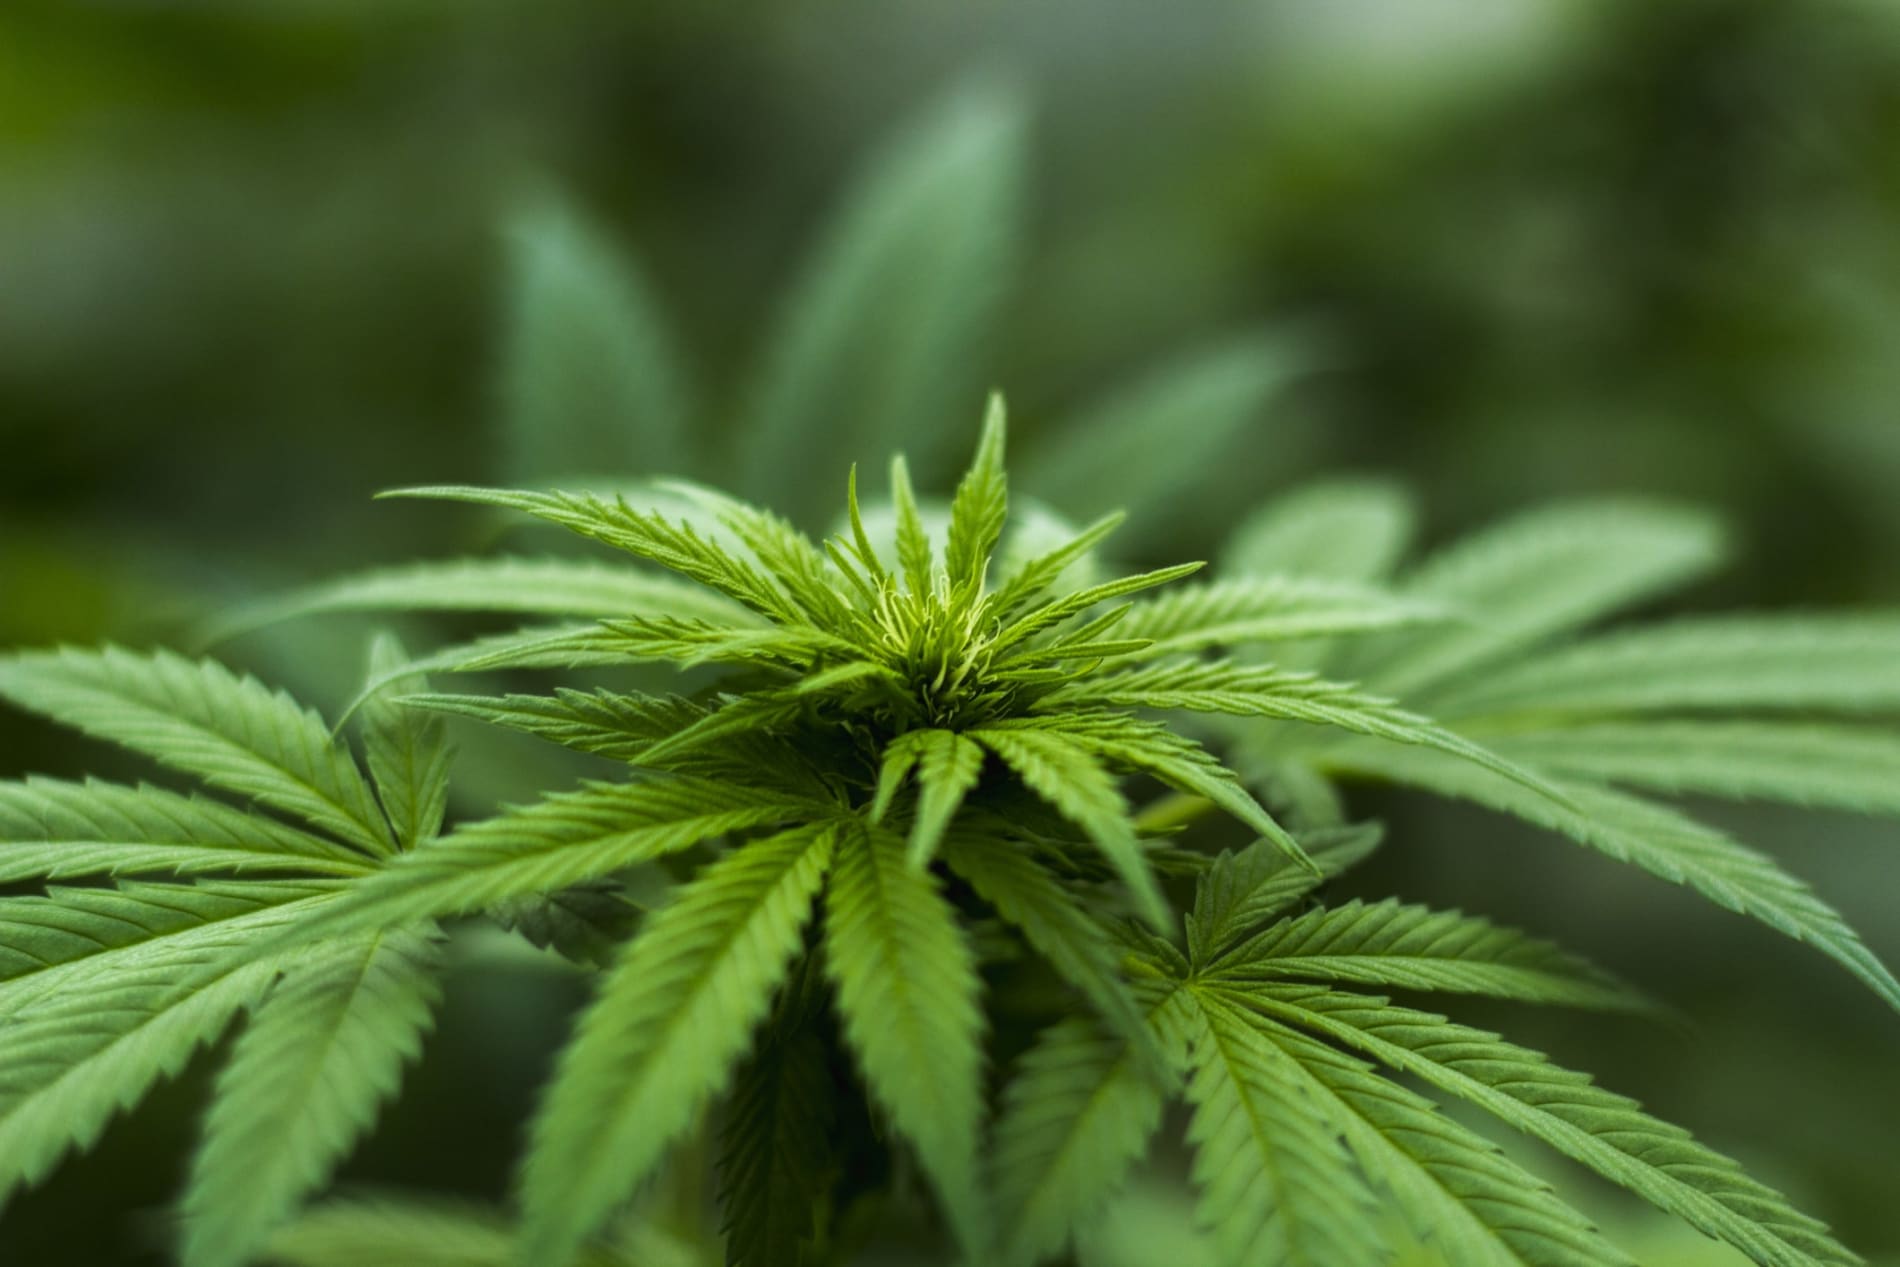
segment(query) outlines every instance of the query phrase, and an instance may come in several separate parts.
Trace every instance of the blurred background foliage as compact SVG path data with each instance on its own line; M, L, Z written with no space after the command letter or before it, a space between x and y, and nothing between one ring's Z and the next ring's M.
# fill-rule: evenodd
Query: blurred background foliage
M1389 473L1416 488L1438 538L1549 496L1644 493L1715 506L1736 526L1737 560L1698 606L1893 605L1900 590L1900 10L1883 0L1255 0L1252 4L811 0L775 6L570 0L8 0L0 32L0 643L182 640L204 615L331 572L488 546L481 523L369 496L398 483L685 474L761 496L820 528L853 458L879 489L885 448L901 439L929 482L966 449L986 386L1010 394L1019 487L1072 516L1132 502L1136 561L1205 557L1249 504L1323 473ZM1687 1035L1569 1017L1511 1018L1514 1029L1737 1153L1868 1252L1900 1263L1900 1026L1820 962L1682 894L1479 814L1396 796L1365 799L1394 841L1359 886L1487 913L1558 937L1651 987L1695 1020ZM471 956L428 1056L349 1178L499 1199L519 1120L580 984ZM156 1262L203 1075L196 1069L0 1221L6 1262ZM1843 816L1717 813L1813 881L1891 962L1900 958L1893 833ZM362 664L362 626L329 619L235 639L220 653L333 708ZM1101 1265L1183 1255L1179 1196L1161 1174L1126 1200L1087 1257ZM0 719L0 773L114 771L109 755L14 715ZM1606 1196L1600 1214L1647 1263L1699 1267L1729 1260ZM535 786L537 754L470 744L471 781L490 799Z

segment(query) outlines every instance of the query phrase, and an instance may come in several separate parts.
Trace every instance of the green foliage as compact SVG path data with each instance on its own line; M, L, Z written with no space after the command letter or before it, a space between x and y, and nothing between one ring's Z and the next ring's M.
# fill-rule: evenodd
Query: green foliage
M1270 725L1234 728L1234 764L1266 799L1293 802L1316 781L1363 779L1405 784L1524 818L1816 946L1898 1007L1900 986L1835 910L1772 859L1713 827L1628 789L1776 799L1890 813L1895 667L1900 661L1900 625L1890 615L1712 616L1598 634L1581 632L1601 617L1699 576L1720 558L1721 533L1700 515L1665 506L1612 502L1534 512L1442 551L1394 583L1403 596L1457 604L1464 620L1448 626L1321 646L1310 665L1356 674L1364 688L1411 696L1446 729L1484 744L1562 795L1536 795L1492 772L1421 749L1345 742ZM1334 525L1335 499L1265 511L1289 541ZM1857 719L1853 726L1827 720L1841 713ZM1273 562L1242 551L1237 561Z
M381 1102L395 1092L404 1063L417 1057L436 999L434 948L428 935L394 930L326 945L285 977L254 1010L224 1070L219 1093L206 1117L204 1142L182 1205L186 1231L182 1257L189 1263L236 1265L248 1260L269 1233L328 1173L373 1121Z
M379 640L357 718L364 762L304 708L212 663L115 649L18 652L0 659L0 696L156 759L248 804L152 788L31 778L0 786L0 875L40 889L0 899L0 1190L34 1182L243 1014L182 1205L185 1267L366 1259L564 1264L668 1259L658 1193L717 1143L723 1252L746 1265L843 1263L897 1217L968 1261L1046 1262L1109 1207L1179 1102L1205 1255L1221 1264L1386 1267L1403 1228L1456 1264L1594 1267L1628 1262L1557 1195L1409 1085L1461 1099L1769 1267L1856 1263L1818 1224L1682 1131L1524 1049L1374 991L1641 1012L1631 989L1554 945L1457 911L1331 897L1327 885L1379 843L1377 828L1344 824L1335 780L1394 780L1524 817L1814 944L1899 1006L1900 987L1833 910L1764 855L1630 788L1762 796L1891 813L1895 740L1882 693L1900 638L1885 619L1713 622L1550 644L1705 567L1715 538L1700 518L1654 506L1575 507L1532 517L1385 585L1407 523L1402 501L1377 486L1339 486L1263 512L1236 536L1237 573L1182 585L1197 563L1116 576L1097 553L1118 518L1072 531L1044 512L1012 524L1004 412L996 400L947 514L922 508L899 461L886 503L863 504L851 473L837 535L817 542L773 514L690 484L615 493L429 488L411 494L525 513L631 557L618 572L560 561L403 570L305 593L280 612L395 605L406 576L421 607L596 616L407 657ZM298 1211L372 1123L430 1024L437 922L484 918L603 972L543 1094L520 1170L519 1217L365 1202ZM506 729L620 764L625 772L446 826L450 724ZM489 694L432 691L422 670L558 669L575 664L618 672L610 685ZM680 695L644 689L654 663L692 671ZM1241 842L1216 854L1200 820L1216 813ZM1323 675L1328 664L1365 672L1364 686Z
M85 881L0 900L0 1046L6 1071L0 1078L0 1194L44 1176L70 1148L90 1146L115 1112L134 1103L249 1012L206 1119L206 1138L183 1203L185 1267L227 1267L255 1260L271 1233L352 1149L417 1053L436 998L433 953L426 924L391 927L267 952L270 935L339 897L344 877L367 877L434 832L446 795L448 756L439 724L377 698L363 717L368 776L316 715L215 663L111 649L15 654L0 662L0 694L255 801L254 811L153 788L27 780L0 789L0 831L16 877ZM402 661L401 648L383 642L378 662ZM264 807L292 816L291 824L265 815Z
M1034 1263L1062 1246L1072 1229L1092 1218L1117 1190L1160 1126L1166 1085L1144 1066L1131 1039L1106 1028L1095 1018L1076 1015L1048 1027L1021 1058L1000 1104L993 1146L993 1180L1001 1213L1003 1258L1010 1263ZM1151 1011L1160 1012L1175 996L1166 993Z
M653 1169L669 1144L690 1126L704 1101L723 1087L802 941L802 927L835 845L836 828L797 828L737 850L709 866L629 942L620 960L601 981L598 997L561 1060L535 1125L523 1173L524 1257L531 1262L568 1262L614 1206Z
M659 304L639 272L598 229L555 200L545 198L521 210L509 232L511 290L503 339L504 465L514 482L568 479L604 471L679 470L686 456L692 393Z

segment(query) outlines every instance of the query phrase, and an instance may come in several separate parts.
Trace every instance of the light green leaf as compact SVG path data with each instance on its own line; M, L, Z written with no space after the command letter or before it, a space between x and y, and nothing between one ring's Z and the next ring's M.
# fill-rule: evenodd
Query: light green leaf
M993 641L993 647L999 653L1022 643L1040 633L1058 626L1102 602L1165 584L1196 572L1205 565L1199 563L1186 563L1139 574L1118 578L1059 596L1033 607L1006 625ZM1070 636L1080 640L1084 634L1078 630Z
M185 1267L241 1267L253 1258L301 1199L317 1188L373 1122L381 1104L395 1093L403 1065L416 1059L439 994L435 976L439 954L426 933L372 934L318 947L292 966L253 1014L231 1053L206 1121L205 1138L183 1200Z
M1558 782L1574 809L1559 805L1488 773L1418 749L1349 749L1326 754L1326 767L1335 774L1353 774L1397 782L1487 806L1556 831L1620 861L1629 862L1669 882L1689 886L1723 908L1749 916L1786 935L1808 943L1843 966L1895 1007L1900 1007L1900 984L1835 910L1768 857L1664 806L1587 783Z
M1876 729L1802 724L1796 722L1635 720L1585 724L1499 737L1495 743L1504 756L1565 775L1660 791L1782 801L1799 805L1900 815L1900 738Z
M1697 1143L1687 1131L1647 1116L1634 1101L1592 1085L1588 1077L1552 1066L1539 1054L1507 1043L1496 1036L1379 1000L1298 987L1275 987L1270 995L1249 1000L1260 1012L1328 1038L1467 1101L1540 1140L1706 1234L1730 1244L1764 1267L1859 1267L1860 1259L1834 1242L1820 1223L1794 1210L1780 1194L1748 1178L1733 1161Z
M1216 1245L1220 1263L1243 1267L1383 1267L1388 1258L1376 1228L1377 1201L1341 1140L1341 1125L1292 1077L1290 1057L1262 1037L1217 995L1195 990L1187 1099L1195 1107L1187 1135L1196 1152L1192 1175L1201 1194L1198 1217Z
M723 835L824 816L823 808L767 789L681 778L621 784L591 784L491 818L472 822L395 860L387 869L352 886L336 903L291 932L299 940L373 931L439 917L479 911L515 896L550 893Z
M734 780L778 789L792 796L828 800L835 795L794 743L762 731L749 734L728 733L717 742L679 750L662 761L653 756L658 745L714 715L704 707L680 697L602 690L587 693L558 687L553 696L511 695L496 697L431 694L405 697L405 705L469 717L522 732L580 751L644 766L706 778Z
M1032 706L1043 713L1081 706L1180 710L1296 721L1439 751L1500 775L1554 801L1560 798L1547 781L1425 718L1397 707L1390 700L1306 673L1218 662L1193 662L1150 667L1084 679L1050 692Z
M238 882L165 884L125 881L110 887L49 887L47 895L0 898L0 1021L8 1021L49 1000L83 997L91 988L107 987L138 972L149 962L198 963L221 947L258 942L336 899L336 882Z
M1023 470L1021 485L1053 504L1083 515L1120 509L1149 518L1180 504L1194 489L1206 487L1210 473L1253 458L1239 456L1243 440L1257 433L1266 410L1293 378L1309 368L1313 356L1307 340L1276 331L1259 331L1229 338L1179 358L1118 389L1070 421L1031 455Z
M1137 602L1115 630L1121 638L1154 640L1140 655L1143 660L1219 646L1234 646L1360 633L1441 622L1451 617L1444 607L1349 583L1291 577L1245 577L1173 588L1157 596Z
M0 1205L19 1185L42 1180L69 1150L90 1148L115 1113L139 1101L159 1079L175 1076L198 1048L217 1039L235 1013L257 1001L284 965L280 958L236 957L248 947L233 921L222 926L223 938L182 938L134 958L123 958L111 973L87 982L84 990L67 990L38 1000L30 1010L13 1011L0 1029Z
M273 1236L269 1244L270 1262L288 1267L366 1267L400 1263L401 1267L520 1267L513 1223L497 1211L457 1201L373 1198L330 1201L305 1213ZM606 1247L594 1247L577 1260L576 1267L654 1267L659 1260L641 1258Z
M684 367L659 303L633 262L573 209L550 199L525 208L510 225L510 293L501 356L503 475L514 483L536 483L564 477L676 472L687 466L694 413Z
M1680 710L1778 709L1890 714L1900 710L1900 616L1879 615L1703 617L1589 639L1542 656L1521 660L1443 696L1440 715L1459 718L1508 714L1602 714Z
M919 597L931 592L935 565L930 535L925 526L911 482L906 461L901 455L892 458L891 479L897 553L909 592Z
M668 662L682 669L710 664L737 664L784 672L809 669L827 657L857 656L862 649L856 644L808 626L770 627L732 627L694 619L654 617L618 619L468 655L453 666L458 671L487 671L511 668L540 668Z
M1301 866L1272 841L1262 841L1237 852L1223 852L1199 878L1192 912L1187 921L1187 944L1191 960L1198 965L1211 962L1219 951L1310 893L1327 879L1340 874L1370 855L1381 841L1382 829L1376 823L1300 833L1299 842L1312 867Z
M967 737L944 730L927 730L920 733L917 777L920 793L908 847L908 860L913 867L922 868L928 864L964 798L980 777L984 761L983 748Z
M710 715L706 708L681 697L603 690L589 692L557 687L552 696L513 694L498 696L431 694L406 696L404 705L469 718L529 734L583 752L633 762L657 742Z
M880 759L878 780L868 817L872 823L881 823L921 758L923 746L930 731L912 730L897 736L886 745Z
M0 655L0 697L95 736L137 751L216 786L294 815L376 856L391 853L394 842L368 785L345 749L335 742L317 715L249 677L240 677L213 661L190 661L164 650L141 654L109 646L97 652L68 649Z
M1299 843L1246 790L1235 775L1195 741L1160 724L1121 714L1072 713L1057 714L1028 723L998 723L995 729L1025 728L1051 731L1110 764L1151 775L1171 787L1201 797L1257 833L1301 867L1312 869Z
M993 751L1022 778L1024 784L1083 830L1121 876L1137 909L1153 926L1166 929L1172 921L1167 903L1137 838L1128 805L1115 780L1086 747L1062 732L1033 729L1006 729L990 727L968 731L968 735Z
M1463 1267L1635 1267L1627 1256L1604 1240L1584 1217L1555 1197L1547 1184L1512 1163L1493 1144L1471 1132L1429 1102L1335 1048L1250 1011L1242 992L1236 992L1234 1014L1292 1057L1298 1067L1287 1071L1292 1080L1320 1103L1327 1117L1341 1124L1346 1142L1385 1201L1445 1263Z
M1455 911L1438 911L1388 900L1369 905L1357 900L1281 921L1200 969L1205 974L1229 980L1282 979L1342 982L1391 988L1475 994L1531 1003L1615 1010L1642 1009L1645 1002L1626 986L1577 957L1548 943Z
M240 608L207 625L199 638L209 645L267 625L303 616L346 611L454 611L527 613L554 616L608 617L647 614L697 618L727 624L756 623L757 617L747 609L695 584L600 561L502 556L407 563L367 570L311 585Z
M974 80L901 131L859 177L788 296L761 368L757 393L740 431L747 491L808 523L825 507L809 480L786 480L787 471L841 472L852 459L907 449L931 482L945 474L939 463L977 384L969 379L1013 269L1025 156L1026 111L1022 100L998 82Z
M670 518L659 509L644 509L619 496L610 500L594 493L540 492L460 486L433 486L391 490L379 496L441 500L500 507L522 512L673 571L767 618L788 623L800 622L803 613L781 588L746 557L709 536L687 518Z
M857 1056L868 1088L904 1138L911 1143L967 1258L979 1261L990 1240L988 1209L978 1172L977 1152L982 1114L982 1017L975 960L954 910L939 892L935 876L907 866L902 839L891 833L871 828L847 833L841 842L829 892L825 938L825 970L833 983L847 1041Z
M1407 548L1415 531L1416 509L1410 496L1396 484L1376 480L1349 480L1315 484L1277 499L1243 521L1220 552L1221 568L1226 575L1314 577L1346 582L1373 583L1384 580Z
M864 628L862 619L841 594L839 582L846 578L827 553L785 518L769 510L738 500L711 488L679 480L661 481L659 490L682 497L688 505L704 509L786 590L807 618L830 629ZM846 482L846 490L855 505L855 468Z
M975 457L958 486L952 503L944 564L953 587L974 594L981 585L990 558L1006 522L1008 501L1004 457L1006 441L1005 407L1000 393L991 395Z
M993 1176L999 1203L1001 1260L1012 1267L1026 1267L1059 1251L1077 1227L1103 1210L1121 1188L1159 1126L1168 1086L1138 1053L1128 1037L1092 1017L1069 1017L1045 1029L1022 1057L1004 1089L992 1152ZM1182 1002L1173 992L1136 1013L1146 1030L1146 1012Z
M1121 511L1106 515L1079 531L1047 510L1031 505L1005 540L1002 561L1002 582L992 602L993 609L1002 620L1012 618L1023 605L1055 592L1058 596L1086 588L1100 582L1092 551L1125 521Z
M740 847L704 869L646 924L605 979L559 1063L537 1116L522 1178L524 1221L521 1261L553 1267L569 1263L614 1208L646 1179L712 1096L722 1091L802 942L801 932L837 841L834 827L802 827Z
M133 787L89 779L82 783L33 777L17 782L0 782L0 882L67 879L81 876L153 873L244 875L282 873L346 876L367 872L370 862L358 852L261 815L247 813L200 796L184 796L147 785Z
M1718 526L1702 514L1670 506L1612 501L1553 506L1511 519L1430 558L1406 580L1401 592L1469 614L1469 622L1355 648L1348 671L1384 692L1416 699L1422 690L1475 667L1677 587L1707 572L1722 559L1726 548Z
M366 701L362 715L365 752L379 799L399 845L407 850L434 836L442 824L447 805L449 773L452 756L441 717L398 704L391 695L427 691L427 679L419 673L394 680ZM407 663L407 655L392 636L381 635L372 644L370 670L372 677L383 679Z

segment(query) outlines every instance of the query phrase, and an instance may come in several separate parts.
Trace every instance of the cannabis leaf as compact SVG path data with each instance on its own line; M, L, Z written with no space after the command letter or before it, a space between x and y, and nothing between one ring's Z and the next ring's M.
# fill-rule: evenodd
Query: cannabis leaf
M1011 505L1003 402L991 400L971 464L947 503L920 501L899 458L886 502L862 503L852 469L836 534L816 541L776 514L696 484L643 482L618 492L428 487L407 494L522 513L619 553L615 564L516 558L382 569L298 593L231 623L348 608L511 612L564 619L435 649L415 660L381 639L355 705L363 762L312 711L212 662L118 649L31 651L0 656L0 696L200 778L207 792L30 777L0 785L0 880L40 887L0 901L0 1196L36 1180L243 1014L181 1205L185 1267L399 1255L557 1266L690 1256L642 1218L669 1173L717 1143L727 1259L751 1267L843 1261L883 1206L918 1200L963 1258L1029 1265L1059 1254L1114 1198L1180 1101L1198 1220L1215 1264L1385 1267L1388 1211L1446 1260L1495 1267L1627 1267L1628 1261L1557 1194L1408 1085L1462 1099L1769 1267L1857 1263L1818 1223L1675 1126L1495 1035L1386 999L1387 991L1640 1013L1649 1005L1628 986L1552 944L1462 912L1330 896L1327 883L1379 843L1377 827L1347 825L1341 782L1392 780L1519 815L1814 944L1899 1006L1900 986L1832 909L1769 858L1643 793L1691 791L1892 812L1900 745L1886 723L1898 627L1888 618L1760 618L1580 637L1574 631L1706 568L1719 537L1699 516L1643 504L1567 507L1534 516L1387 583L1410 524L1404 500L1379 484L1325 487L1259 513L1235 534L1228 575L1192 580L1196 562L1117 575L1100 555L1120 515L1080 527ZM429 1029L440 943L473 917L603 970L543 1093L519 1172L519 1217L378 1200L300 1209L369 1127ZM506 729L619 764L624 772L447 824L451 726ZM678 694L628 672L603 685L489 693L432 689L427 673L652 667L690 671ZM1216 814L1240 840L1217 853L1202 847L1201 819Z
M1346 742L1267 725L1233 727L1235 765L1257 792L1322 819L1340 813L1338 802L1311 781L1370 779L1406 784L1525 818L1816 946L1898 1007L1900 985L1833 908L1765 855L1637 791L1765 798L1891 814L1900 747L1887 721L1900 707L1900 623L1890 615L1700 617L1579 637L1592 622L1700 576L1721 559L1722 534L1706 517L1671 506L1613 501L1564 506L1525 515L1433 556L1395 584L1406 598L1454 605L1462 620L1320 648L1310 666L1352 673L1370 690L1405 696L1447 731L1474 740L1561 793L1561 803L1484 770L1419 749ZM1398 503L1362 488L1272 509L1229 547L1242 576L1261 569L1326 580L1365 571L1300 546L1357 521L1364 552L1384 570L1404 535Z
M87 881L0 900L0 1156L0 1197L45 1175L70 1148L91 1146L111 1118L249 1013L206 1119L206 1137L183 1203L185 1267L230 1267L253 1260L273 1231L353 1147L418 1051L435 1002L433 935L424 923L262 953L271 933L335 900L347 879L366 877L433 834L442 815L450 757L439 724L376 699L364 720L369 776L314 713L214 663L110 648L19 653L0 658L0 696L123 745L292 818L287 822L205 797L154 788L32 779L0 785L0 863L13 878ZM384 641L373 657L379 669L406 660L399 647Z

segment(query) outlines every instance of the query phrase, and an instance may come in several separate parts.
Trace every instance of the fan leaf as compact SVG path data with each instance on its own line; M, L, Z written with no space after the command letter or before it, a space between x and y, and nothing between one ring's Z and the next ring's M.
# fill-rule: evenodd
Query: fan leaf
M834 849L835 828L802 827L738 848L706 868L648 921L604 980L562 1056L535 1121L522 1179L524 1222L522 1261L556 1267L569 1263L614 1207L652 1173L671 1144L689 1128L710 1097L723 1090L802 942L802 929Z

